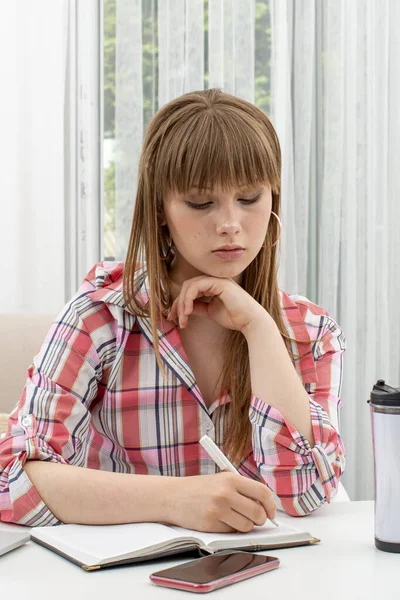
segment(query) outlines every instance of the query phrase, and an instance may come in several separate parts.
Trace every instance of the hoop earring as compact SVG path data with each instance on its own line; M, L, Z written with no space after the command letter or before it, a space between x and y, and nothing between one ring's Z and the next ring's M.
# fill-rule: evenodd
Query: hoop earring
M268 247L264 244L261 246L267 249L271 248L277 244L280 238L282 226L281 220L277 214L275 212L271 211L271 215L272 213L276 218L278 220L279 226L279 234L277 240L272 245Z
M160 255L161 260L168 260L173 254L173 248L174 246L172 240L170 236L167 236L166 239L168 247L168 250L166 256Z

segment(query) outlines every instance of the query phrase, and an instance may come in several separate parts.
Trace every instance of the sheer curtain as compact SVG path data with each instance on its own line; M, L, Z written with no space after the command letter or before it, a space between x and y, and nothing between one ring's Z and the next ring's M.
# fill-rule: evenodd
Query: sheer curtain
M348 457L344 483L352 500L373 498L373 469L368 399L373 384L382 377L392 386L400 385L400 313L397 302L400 295L400 248L398 228L400 221L400 180L395 175L396 157L400 150L400 43L395 28L400 19L400 6L396 0L325 0L319 3L308 0L208 0L172 0L144 2L127 0L117 0L116 140L120 159L116 164L116 220L117 258L123 259L129 235L140 143L144 129L141 60L143 42L141 20L153 16L153 35L158 45L158 61L154 55L152 99L153 112L173 98L190 90L216 86L263 107L263 96L256 93L255 71L267 81L268 113L279 135L283 153L282 198L283 223L280 286L288 292L301 294L324 307L341 324L348 341L343 382L341 426ZM259 48L254 47L256 20L263 19L271 34Z
M369 499L373 497L373 466L368 399L373 384L381 377L396 388L400 383L400 312L398 305L400 286L399 235L397 229L400 221L399 180L396 176L396 153L400 148L400 120L397 109L400 99L400 46L395 24L399 22L400 6L395 0L359 0L352 2L329 0L322 2L270 0L272 41L271 117L282 144L283 160L282 195L284 231L280 285L286 290L303 294L324 307L340 323L347 338L342 397L341 431L346 445L348 461L343 481L352 499Z
M2 278L0 304L0 313L57 313L73 293L91 266L101 258L101 165L100 122L101 112L100 91L101 85L100 70L101 2L97 0L58 0L43 0L34 3L29 0L18 0L2 4L0 24L0 71L3 87L0 97L2 121L1 169L1 224L0 249L2 260Z
M0 312L57 312L64 302L65 293L64 198L64 112L67 35L66 26L67 2L17 0L18 2L2 2L0 24L0 69L2 88L0 99L2 123L0 216L1 222L0 250L2 259Z

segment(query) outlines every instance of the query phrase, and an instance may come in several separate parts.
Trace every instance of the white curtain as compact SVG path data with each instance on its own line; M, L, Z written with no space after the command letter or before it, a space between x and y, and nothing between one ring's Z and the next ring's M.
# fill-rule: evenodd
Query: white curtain
M373 385L381 377L396 388L400 383L400 312L398 305L400 286L400 238L397 227L400 222L399 183L396 155L400 149L400 45L397 27L400 16L400 4L395 0L359 0L352 2L329 0L322 2L270 0L272 42L271 117L281 142L283 155L282 199L284 230L280 287L291 292L303 294L327 309L343 328L348 344L345 360L342 399L341 429L347 451L347 468L343 480L351 499L371 499L373 495L373 462L368 398Z
M0 238L1 276L0 312L57 312L64 302L65 255L64 240L64 111L66 48L66 2L18 0L2 3L0 22L0 66L1 88L0 98L1 130L0 162L1 176L0 205L1 233Z
M342 327L347 338L342 399L341 428L348 455L344 484L352 500L373 498L373 467L368 398L373 385L381 377L391 385L400 386L400 242L399 229L400 217L400 179L396 177L397 157L400 151L400 46L397 25L400 21L400 6L397 0L326 0L319 2L308 0L208 0L208 38L204 36L204 0L169 0L144 3L145 16L140 1L116 0L117 20L121 29L117 34L116 143L121 148L122 139L130 156L130 167L122 158L116 165L116 180L135 181L143 123L140 117L143 105L140 68L142 45L140 21L152 13L158 46L158 64L155 76L158 80L158 99L153 99L154 111L173 98L191 90L215 86L255 103L255 68L264 73L269 82L270 106L269 115L278 133L283 153L282 192L283 223L280 286L288 292L301 294L326 308ZM129 233L129 218L133 211L134 186L128 204L122 200L127 192L116 185L116 204L117 258L123 259ZM260 48L254 46L255 20L266 14L272 36ZM127 77L137 82L127 103L125 82Z
M97 0L38 0L18 0L2 4L0 23L0 70L2 89L0 96L0 112L2 119L0 218L2 227L0 242L2 269L0 313L57 313L72 294L92 265L101 258L102 230L102 213L101 174L102 148L100 132L101 106L100 98L101 80L101 3Z

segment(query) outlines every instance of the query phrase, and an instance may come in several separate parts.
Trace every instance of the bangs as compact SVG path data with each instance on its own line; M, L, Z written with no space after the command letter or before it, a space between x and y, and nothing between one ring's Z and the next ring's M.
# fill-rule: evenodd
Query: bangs
M233 188L238 190L269 184L273 192L279 193L280 181L280 148L276 137L271 134L271 126L266 116L254 106L258 114L253 115L235 107L214 105L211 109L207 107L195 112L192 105L184 108L179 119L165 130L159 147L154 172L154 182L160 194L164 194L169 191L187 194L191 188L196 188L201 195L208 189L219 187L225 191Z

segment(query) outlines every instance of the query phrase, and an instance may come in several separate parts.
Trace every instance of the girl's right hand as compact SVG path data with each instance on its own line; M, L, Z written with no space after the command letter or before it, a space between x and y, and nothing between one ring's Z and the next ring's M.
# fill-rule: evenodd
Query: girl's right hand
M169 506L168 522L184 528L207 532L249 532L257 525L263 525L267 519L275 519L276 507L272 493L266 485L259 482L234 473L224 471L217 474L176 478L174 482L174 491Z

